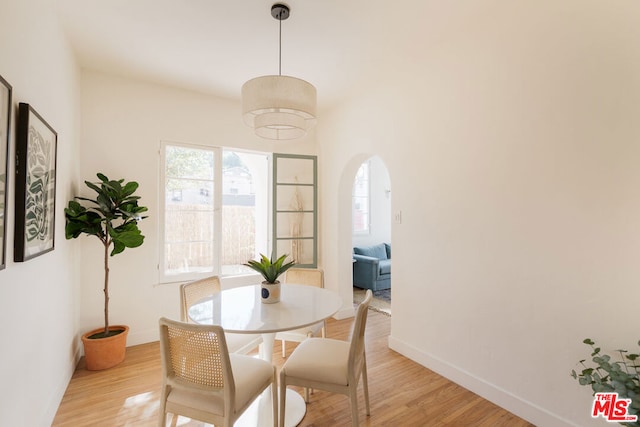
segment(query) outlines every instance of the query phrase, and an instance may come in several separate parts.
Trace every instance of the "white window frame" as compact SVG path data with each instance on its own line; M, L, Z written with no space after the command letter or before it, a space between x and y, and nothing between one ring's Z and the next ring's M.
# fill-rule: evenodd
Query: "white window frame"
M222 241L221 236L222 228L221 224L222 178L222 148L213 146L205 146L189 143L185 143L170 141L161 141L160 146L160 154L159 207L158 211L159 215L159 259L158 270L160 283L168 283L190 281L214 275L219 275L221 268L220 264L221 260ZM169 275L165 273L165 223L166 191L166 150L168 146L172 146L188 148L213 152L214 156L214 172L213 176L214 184L214 189L213 218L214 224L213 228L214 232L213 241L213 263L211 271L195 272L188 272Z

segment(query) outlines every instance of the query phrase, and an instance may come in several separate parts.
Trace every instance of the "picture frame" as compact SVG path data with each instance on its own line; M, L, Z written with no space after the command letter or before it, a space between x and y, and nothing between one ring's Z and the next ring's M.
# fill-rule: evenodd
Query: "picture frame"
M8 169L10 129L12 102L12 86L0 75L0 271L6 267L6 239L8 192Z
M14 261L23 262L54 250L55 234L56 159L57 149L57 133L36 111L30 104L20 102L18 112L18 121L16 139L16 189L14 256Z

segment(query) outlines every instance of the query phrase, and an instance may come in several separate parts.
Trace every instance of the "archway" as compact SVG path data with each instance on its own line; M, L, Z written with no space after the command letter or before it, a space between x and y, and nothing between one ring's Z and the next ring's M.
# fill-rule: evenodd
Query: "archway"
M383 159L379 156L366 153L360 153L347 162L340 179L338 197L339 197L338 218L339 236L351 236L351 238L342 240L339 250L339 258L340 270L346 272L348 267L350 280L341 282L340 295L353 295L353 270L352 257L354 244L361 245L372 245L378 243L391 243L391 183L390 174ZM352 204L352 194L354 182L356 175L362 164L368 162L370 166L371 191L370 220L371 227L365 235L354 236L353 231ZM387 303L388 312L391 306Z

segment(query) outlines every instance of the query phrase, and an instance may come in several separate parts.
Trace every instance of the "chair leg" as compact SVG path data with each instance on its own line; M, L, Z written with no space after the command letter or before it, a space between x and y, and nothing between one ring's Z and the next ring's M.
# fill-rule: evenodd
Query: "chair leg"
M178 414L172 414L171 427L176 427L178 418L179 417Z
M161 396L161 400L159 410L158 426L161 427L166 427L166 419L167 415L166 410L166 399L167 391L165 386L162 387Z
M277 388L278 386L276 369L274 366L273 373L273 378L271 386L272 396L272 402L273 422L273 426L276 427L278 424L278 392Z
M280 421L279 426L284 427L285 423L286 399L286 393L287 389L286 384L286 378L284 370L281 370L280 374L279 383L280 396L279 403L279 419Z
M366 413L367 416L370 416L370 404L369 400L368 381L367 371L366 364L366 357L363 357L362 376L363 385L365 401Z
M351 413L352 419L352 426L354 427L358 427L359 425L358 417L357 398L357 382L354 386L350 386Z
M305 388L305 402L308 403L309 403L309 397L310 389L306 387ZM313 336L313 334L310 330L307 334L307 338L312 338ZM311 393L315 392L313 391L315 390L311 389ZM324 328L323 331L324 333Z

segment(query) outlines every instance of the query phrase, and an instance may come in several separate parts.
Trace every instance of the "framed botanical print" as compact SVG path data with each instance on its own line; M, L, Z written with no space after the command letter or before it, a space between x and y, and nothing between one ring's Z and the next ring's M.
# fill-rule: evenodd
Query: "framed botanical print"
M16 191L14 257L15 262L22 262L54 250L55 211L57 132L28 104L19 103L16 145Z
M6 265L6 235L7 213L7 188L8 182L7 177L8 171L9 135L12 105L12 88L6 80L0 76L0 270L4 269Z

